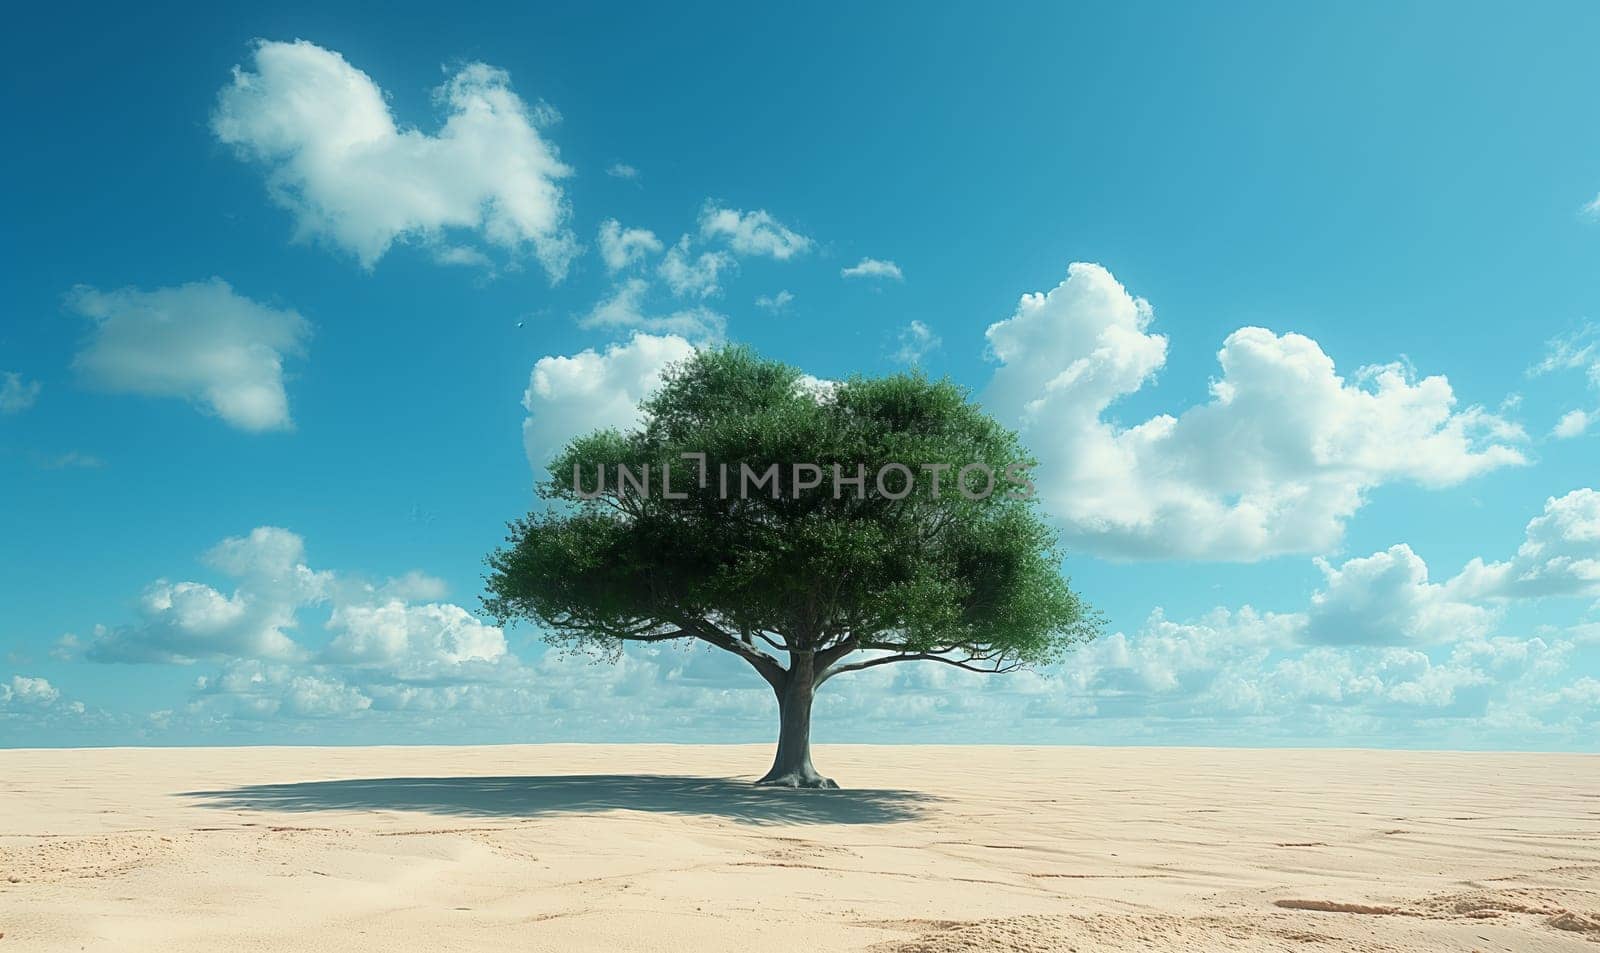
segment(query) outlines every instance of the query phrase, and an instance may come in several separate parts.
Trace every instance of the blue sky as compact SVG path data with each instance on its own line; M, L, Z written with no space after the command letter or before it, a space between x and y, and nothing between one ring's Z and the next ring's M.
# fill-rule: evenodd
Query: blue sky
M0 362L0 744L768 739L774 731L769 693L735 661L665 648L607 666L550 654L526 626L497 631L477 610L483 556L532 501L533 462L582 427L623 422L664 361L712 339L744 342L822 378L919 365L966 385L1038 451L1046 506L1064 533L1073 583L1109 616L1108 637L1050 672L995 680L895 665L830 683L818 707L819 740L1371 745L1591 749L1600 705L1600 337L1600 222L1594 7L1552 4L1516 17L1476 5L1026 7L994 20L972 7L753 11L737 5L608 9L468 4L385 11L324 4L24 13L3 43L8 125Z

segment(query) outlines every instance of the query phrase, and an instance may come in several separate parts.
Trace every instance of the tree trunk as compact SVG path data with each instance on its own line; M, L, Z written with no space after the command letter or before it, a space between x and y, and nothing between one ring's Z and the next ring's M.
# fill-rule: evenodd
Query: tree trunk
M810 751L810 732L812 708L815 690L812 654L795 652L791 656L791 668L784 687L777 692L780 712L780 731L775 758L771 770L756 784L792 788L838 788L834 781L820 775L812 765Z

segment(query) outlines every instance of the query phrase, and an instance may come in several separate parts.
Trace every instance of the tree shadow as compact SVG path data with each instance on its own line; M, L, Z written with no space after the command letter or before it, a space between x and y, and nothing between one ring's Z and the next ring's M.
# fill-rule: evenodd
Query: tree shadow
M796 790L754 787L750 782L724 778L659 775L554 775L530 776L391 777L251 785L224 790L185 792L182 796L197 798L214 808L271 811L413 811L456 816L520 818L626 810L675 815L717 816L753 823L859 824L901 822L921 817L927 804L940 799L919 792L887 789L843 790Z

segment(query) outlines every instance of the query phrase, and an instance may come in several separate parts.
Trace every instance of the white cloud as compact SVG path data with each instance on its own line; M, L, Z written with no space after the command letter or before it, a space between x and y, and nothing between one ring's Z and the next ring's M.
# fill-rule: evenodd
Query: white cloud
M841 269L841 276L847 278L867 278L890 279L898 281L903 280L903 274L899 266L893 261L864 257L855 265Z
M414 601L440 601L448 595L448 585L442 580L419 571L413 570L399 577L390 579L371 590L376 597L387 600Z
M0 707L29 708L46 708L56 703L60 698L60 692L46 678L17 675L13 675L8 682L0 682Z
M1560 701L1575 706L1592 718L1600 714L1600 680L1585 675L1559 690Z
M733 251L741 255L767 256L781 261L809 251L813 244L812 239L798 233L779 222L766 210L746 211L723 208L708 202L702 211L699 222L701 238L724 238Z
M447 234L474 233L480 241L517 257L530 247L554 281L563 277L578 246L567 225L568 207L558 181L571 174L540 130L555 118L549 108L531 108L512 90L508 73L477 62L461 67L434 95L447 116L436 135L396 124L383 89L339 54L303 41L256 43L252 69L235 67L232 82L221 90L210 126L218 139L268 168L268 187L274 200L295 214L299 236L327 239L371 269L398 240L443 245Z
M1141 630L1131 637L1118 631L1080 648L1064 663L1063 673L1072 691L1081 694L1201 694L1216 684L1225 669L1257 669L1272 651L1290 646L1303 624L1303 616L1261 613L1247 606L1233 612L1220 608L1193 622L1173 622L1160 609L1154 611Z
M481 251L470 247L454 245L441 245L434 248L432 254L435 261L440 264L493 270L493 261Z
M1277 554L1326 552L1338 545L1346 522L1371 488L1401 479L1432 487L1452 485L1489 470L1524 463L1521 428L1477 406L1457 411L1455 395L1445 377L1417 379L1399 364L1362 368L1348 382L1312 339L1248 326L1229 335L1218 355L1223 375L1211 383L1211 400L1175 416L1162 414L1127 428L1104 416L1114 402L1139 391L1166 362L1167 338L1149 331L1154 312L1099 265L1074 263L1064 281L1049 292L1024 295L1012 317L989 326L987 338L998 363L984 402L1020 427L1026 443L1041 460L1033 476L1045 504L1064 527L1068 544L1114 557L1252 560Z
M275 527L258 527L245 536L226 538L213 547L205 556L205 561L210 565L232 576L252 576L267 579L279 579L288 574L297 587L304 577L304 539L289 531Z
M627 180L637 180L640 176L639 170L635 167L629 164L620 162L616 162L609 166L606 171L607 175L616 178Z
M1567 334L1555 337L1546 342L1546 351L1540 362L1527 370L1531 377L1567 370L1583 370L1591 387L1600 388L1600 326L1589 321ZM1584 435L1600 418L1600 411L1571 410L1562 416L1551 431L1551 436L1556 439L1571 439Z
M464 707L499 700L524 672L499 628L483 622L461 607L442 601L444 582L415 570L379 583L306 566L304 541L290 530L261 526L246 535L223 540L203 556L204 564L239 581L231 596L198 582L154 583L147 592L140 622L115 629L98 627L85 655L90 661L180 663L207 661L222 663L217 672L196 678L194 698L181 715L155 711L147 721L163 731L211 730L231 723L260 724L358 716L370 710ZM298 628L299 616L320 606L325 613L323 645L291 641L287 633ZM64 636L53 654L64 661L76 658L80 645L76 637ZM0 701L13 688L0 687Z
M1465 636L1444 652L1397 646L1304 644L1306 614L1261 614L1247 607L1234 611L1218 609L1195 621L1174 622L1158 611L1134 634L1116 633L1075 651L1061 666L1062 696L1019 713L1056 713L1057 732L1074 725L1094 737L1138 737L1140 732L1167 739L1237 738L1245 730L1258 743L1286 739L1319 743L1391 743L1397 738L1476 747L1518 739L1526 746L1531 729L1560 735L1561 721L1542 721L1533 709L1558 704L1563 682L1570 678L1571 642ZM1538 699L1555 694L1555 703Z
M509 658L504 634L458 606L440 601L446 588L441 580L414 571L378 584L307 566L303 538L279 527L258 527L247 535L225 539L204 555L205 565L239 581L231 596L203 583L156 581L143 594L139 623L111 629L99 627L86 655L91 661L184 664L203 660L227 664L221 679L201 682L203 692L229 694L245 709L272 715L284 705L300 714L334 714L364 709L359 697L340 688L347 675L360 670L363 679L471 680ZM302 611L327 606L324 628L331 638L319 649L293 640ZM76 639L61 645L67 653L77 650Z
M68 307L94 321L89 341L73 360L73 367L93 385L114 392L186 398L235 427L250 431L282 430L292 426L282 371L285 357L302 355L311 327L297 312L272 308L236 294L226 281L217 279L150 291L128 288L105 292L81 285L68 296Z
M513 724L517 737L560 738L579 740L614 737L617 732L673 732L714 719L724 731L733 725L755 740L770 725L773 705L769 691L739 661L719 651L668 646L638 646L624 653L614 664L595 665L590 657L549 650L527 665L508 655L491 663L478 660L463 662L454 677L435 670L331 664L297 667L242 661L228 664L217 676L201 679L192 713L242 724L337 717L402 727L412 732L437 725L445 716L457 716L453 723L480 737L488 724Z
M2 372L0 376L0 414L14 414L30 408L34 405L42 389L41 382L24 380L17 372Z
M1363 719L1405 719L1458 715L1483 706L1491 675L1456 657L1438 661L1420 650L1358 646L1305 646L1299 643L1306 616L1262 614L1247 607L1234 611L1218 609L1195 621L1175 623L1158 610L1133 636L1116 633L1076 651L1062 666L1067 698L1061 708L1076 718L1091 716L1101 720L1139 719L1169 726L1227 724L1282 736L1316 737L1332 711Z
M609 297L601 300L579 323L586 328L624 329L676 335L696 341L718 341L726 334L726 317L703 306L680 309L665 314L655 315L647 313L643 303L650 287L644 279L632 278L616 286Z
M259 527L246 536L225 539L204 556L205 564L241 582L230 596L202 582L158 580L147 587L140 601L140 623L98 631L87 656L95 661L184 663L235 658L290 660L305 656L304 650L287 634L296 628L299 609L321 602L331 594L333 578L331 573L313 571L305 563L303 540L298 535L278 527Z
M1582 436L1600 415L1580 410L1572 410L1562 416L1552 431L1552 436L1558 439L1570 439Z
M236 656L267 658L294 658L298 653L296 644L282 629L293 624L291 606L272 606L266 611L257 608L247 596L237 593L228 597L210 586L188 581L172 583L160 579L145 590L140 605L146 624L124 636L115 635L99 642L91 654L101 660L182 662Z
M716 251L704 252L695 257L691 252L689 236L684 236L669 251L658 267L658 272L675 294L683 296L709 297L720 292L719 275L723 272L736 267L735 259L726 252Z
M1527 523L1524 540L1511 560L1486 564L1482 559L1474 559L1450 585L1475 598L1536 598L1546 596L1600 596L1600 492L1587 487L1547 500L1542 514Z
M1600 324L1588 322L1569 333L1552 338L1546 344L1546 352L1540 362L1529 369L1530 376L1537 376L1564 370L1584 370L1591 386L1600 387Z
M378 604L360 604L337 607L328 622L328 628L338 633L322 656L326 661L343 664L395 668L411 668L435 665L458 665L470 661L495 662L507 655L506 641L499 628L483 624L459 606L444 604L409 605L397 599Z
M842 382L836 380L820 378L807 374L802 374L796 381L796 388L797 392L808 396L812 399L819 402L831 399Z
M639 402L657 387L667 365L687 359L696 349L681 336L635 333L629 341L611 345L602 353L591 348L571 356L546 356L534 364L522 402L528 414L523 427L525 449L530 462L538 470L573 437L606 427L628 429L639 423Z
M14 744L46 743L52 732L65 730L74 732L103 721L101 712L89 710L82 702L66 698L61 691L45 677L18 675L0 681L0 733ZM73 734L76 743L83 743L82 735Z
M600 224L598 238L601 255L608 270L614 273L639 261L648 255L661 253L664 246L651 230L636 228L623 228L616 219L607 219Z
M49 654L51 658L57 661L66 662L77 660L80 656L83 644L76 634L68 632L60 636L50 650Z
M896 361L907 364L918 364L926 355L940 346L942 342L940 337L925 324L919 320L913 320L899 332L898 340L899 346L894 355Z
M323 678L315 675L299 674L290 678L283 699L283 708L289 714L296 717L334 717L363 711L372 705L371 699L359 690L333 679Z
M1450 644L1477 657L1492 655L1502 658L1522 644L1489 639L1501 619L1504 601L1550 595L1586 596L1600 593L1600 492L1581 490L1547 502L1545 514L1531 521L1517 558L1509 562L1486 565L1476 558L1460 573L1443 583L1432 583L1426 562L1405 543L1336 565L1318 556L1314 562L1324 576L1323 587L1311 594L1306 611L1275 616L1295 641L1315 645L1350 646L1425 646ZM1568 631L1572 641L1584 641L1583 626Z
M1430 583L1426 563L1405 544L1397 544L1386 551L1348 560L1337 568L1320 558L1315 561L1324 574L1327 587L1311 596L1306 637L1315 642L1334 644L1361 644L1438 643L1480 638L1488 634L1497 620L1496 612L1460 600L1450 586Z
M197 709L248 721L286 718L311 719L346 717L366 711L373 706L372 698L359 689L329 675L251 660L235 660L227 664L218 675L197 678Z
M772 295L766 295L758 296L754 302L757 308L776 314L786 311L795 298L794 294L785 289L779 291Z

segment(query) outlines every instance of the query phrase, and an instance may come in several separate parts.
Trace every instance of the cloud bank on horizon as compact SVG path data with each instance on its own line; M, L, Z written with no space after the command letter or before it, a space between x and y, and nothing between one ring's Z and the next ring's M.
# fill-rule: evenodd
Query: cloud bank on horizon
M1336 565L1317 559L1324 581L1295 612L1264 612L1247 605L1174 621L1157 607L1136 631L1115 631L1047 670L998 680L944 669L863 673L831 683L822 725L874 727L863 737L891 739L898 725L938 723L947 738L977 740L1004 726L1015 740L1042 741L1065 729L1078 739L1214 742L1228 724L1247 723L1256 742L1313 743L1324 733L1374 744L1408 730L1414 742L1433 745L1561 744L1592 732L1600 681L1581 672L1577 660L1600 644L1600 625L1519 637L1500 632L1507 603L1553 596L1600 597L1600 493L1586 488L1547 502L1512 557L1487 563L1480 556L1443 583L1430 582L1427 564L1405 544ZM631 647L614 667L550 651L526 660L511 650L502 630L445 601L445 584L419 571L381 582L308 566L303 538L284 528L261 527L213 546L202 562L237 584L230 594L203 582L154 580L140 597L138 621L63 641L56 649L83 664L218 663L182 705L139 720L88 707L38 677L18 675L0 697L0 718L63 719L87 729L176 730L195 735L264 730L264 724L381 719L369 728L391 730L410 715L424 715L428 731L469 730L484 719L547 717L552 738L623 737L661 713L656 729L691 726L685 707L745 738L762 737L770 692L728 655L698 648ZM321 630L295 634L303 613L325 618Z
M1563 412L1533 426L1515 399L1376 344L1354 360L1293 325L1256 317L1212 338L1174 322L1099 262L1067 261L1020 287L992 288L992 312L905 312L883 304L940 278L932 253L861 241L799 205L679 194L669 203L637 198L673 185L653 168L561 150L557 111L514 85L511 71L478 61L451 66L431 93L438 122L413 126L397 106L405 89L308 40L259 41L222 84L202 124L290 226L271 240L297 242L374 285L411 266L504 286L531 260L541 273L518 294L568 294L560 333L542 326L516 376L499 381L503 404L521 398L521 455L535 474L571 438L600 427L632 428L666 368L708 345L760 336L824 341L793 361L820 382L842 370L826 356L955 374L1039 456L1034 483L1070 554L1104 586L1129 590L1111 632L1047 671L990 680L946 669L886 668L830 682L817 722L828 737L893 741L901 731L935 724L945 740L1587 747L1600 714L1600 488L1568 484L1542 500L1492 482L1539 470L1542 448L1593 439L1600 352L1593 323L1552 338L1517 373L1573 392ZM378 542L348 568L313 568L316 547L356 553L316 511L242 493L208 548L140 557L144 582L106 596L123 609L84 614L69 633L31 631L0 675L0 745L47 739L114 741L247 738L628 740L721 732L730 740L762 739L770 729L770 693L731 659L675 646L632 647L611 667L520 642L456 600L438 565L369 578L360 567L392 558ZM334 411L313 396L357 347L311 355L325 329L360 320L311 297L287 305L261 272L237 289L224 278L119 282L88 275L55 292L79 334L67 361L76 384L99 395L181 398L251 466L274 467L259 445L281 439L281 466L294 468L303 431ZM1432 540L1372 539L1367 516L1398 492L1420 509L1452 493L1494 493L1522 524L1520 540L1486 531L1466 557ZM8 423L35 419L58 393L40 357L0 341L0 412ZM1180 613L1139 576L1170 564L1201 567L1233 588L1192 595ZM830 294L873 296L877 350L844 337L860 319L813 325L810 307ZM412 441L420 431L383 429L435 396L430 384L352 409L383 440ZM135 705L104 686L146 672L185 674ZM610 181L609 191L577 192L585 177Z

